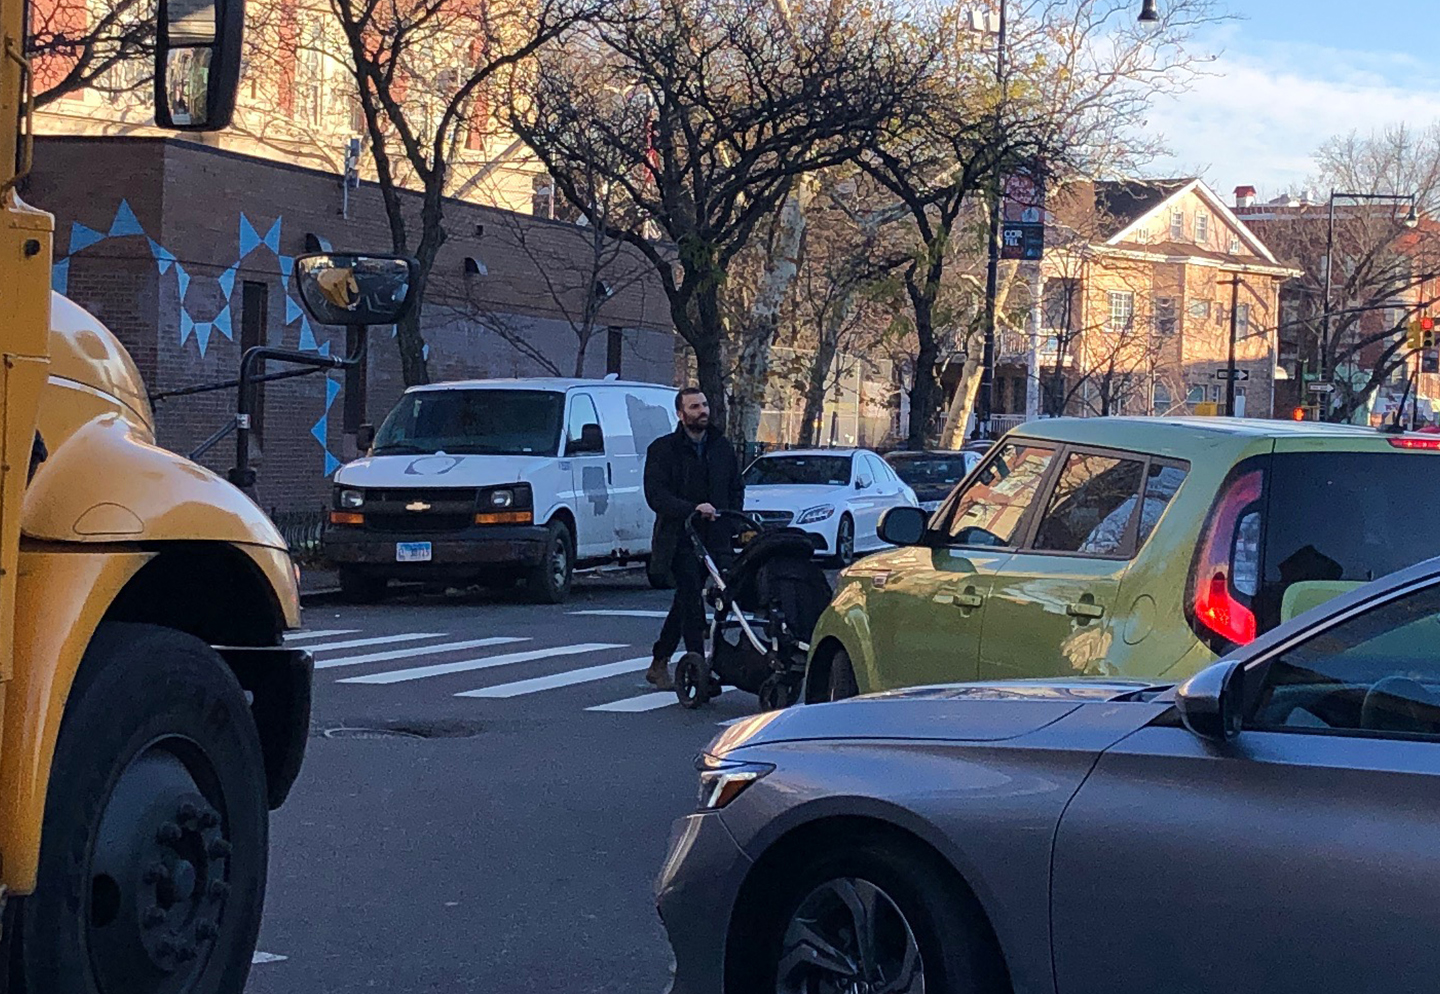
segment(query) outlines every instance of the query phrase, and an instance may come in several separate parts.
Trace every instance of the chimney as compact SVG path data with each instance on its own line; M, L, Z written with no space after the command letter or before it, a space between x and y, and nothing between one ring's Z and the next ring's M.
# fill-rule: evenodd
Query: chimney
M1238 208L1248 208L1254 205L1257 192L1256 188L1252 186L1237 186L1234 191L1235 197L1235 206Z

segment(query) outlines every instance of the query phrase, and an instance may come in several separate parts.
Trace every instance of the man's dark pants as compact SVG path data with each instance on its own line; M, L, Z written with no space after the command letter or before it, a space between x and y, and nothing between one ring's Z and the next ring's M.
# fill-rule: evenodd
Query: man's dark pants
M683 541L672 562L672 572L675 583L674 598L653 651L654 658L670 659L683 639L687 651L703 654L706 618L703 600L704 573L702 566L689 542Z

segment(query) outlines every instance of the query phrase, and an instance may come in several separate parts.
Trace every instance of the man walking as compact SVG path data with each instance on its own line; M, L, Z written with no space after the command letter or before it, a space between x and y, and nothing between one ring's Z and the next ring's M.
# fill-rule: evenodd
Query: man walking
M697 511L705 520L698 523L698 530L713 554L729 552L717 544L727 540L731 530L715 522L718 511L743 509L743 487L737 455L723 433L710 425L708 400L701 390L689 386L676 394L677 429L653 441L647 451L643 484L647 502L656 515L650 564L651 577L675 588L674 598L654 649L646 680L662 690L674 687L667 667L682 638L687 651L703 653L705 632L704 571L685 533L685 521Z

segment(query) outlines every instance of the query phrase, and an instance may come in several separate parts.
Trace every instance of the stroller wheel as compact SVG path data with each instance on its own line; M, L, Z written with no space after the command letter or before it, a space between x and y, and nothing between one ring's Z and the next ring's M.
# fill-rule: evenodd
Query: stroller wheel
M781 674L772 674L764 680L758 691L759 704L762 711L769 711L783 709L793 705L798 697L797 691Z
M682 707L693 709L698 707L709 699L709 664L702 654L690 652L686 654L676 663L674 681L676 695Z

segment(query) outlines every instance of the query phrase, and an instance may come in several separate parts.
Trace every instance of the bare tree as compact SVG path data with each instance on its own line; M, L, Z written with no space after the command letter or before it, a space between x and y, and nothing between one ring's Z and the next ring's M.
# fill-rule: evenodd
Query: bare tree
M796 178L852 158L914 91L927 50L903 44L897 24L866 4L832 0L805 0L782 8L770 0L621 0L623 17L594 29L585 47L575 44L545 60L533 101L514 101L513 127L535 150L568 199L598 225L587 186L597 174L622 193L632 208L622 223L611 219L609 230L644 253L661 277L676 330L694 350L699 383L711 399L713 420L723 425L726 370L721 294L730 265L758 228L791 194Z
M141 88L153 78L147 60L153 50L154 27L150 0L35 0L29 6L29 29L26 47L34 72L36 108L43 107L65 96L87 88L112 93Z

